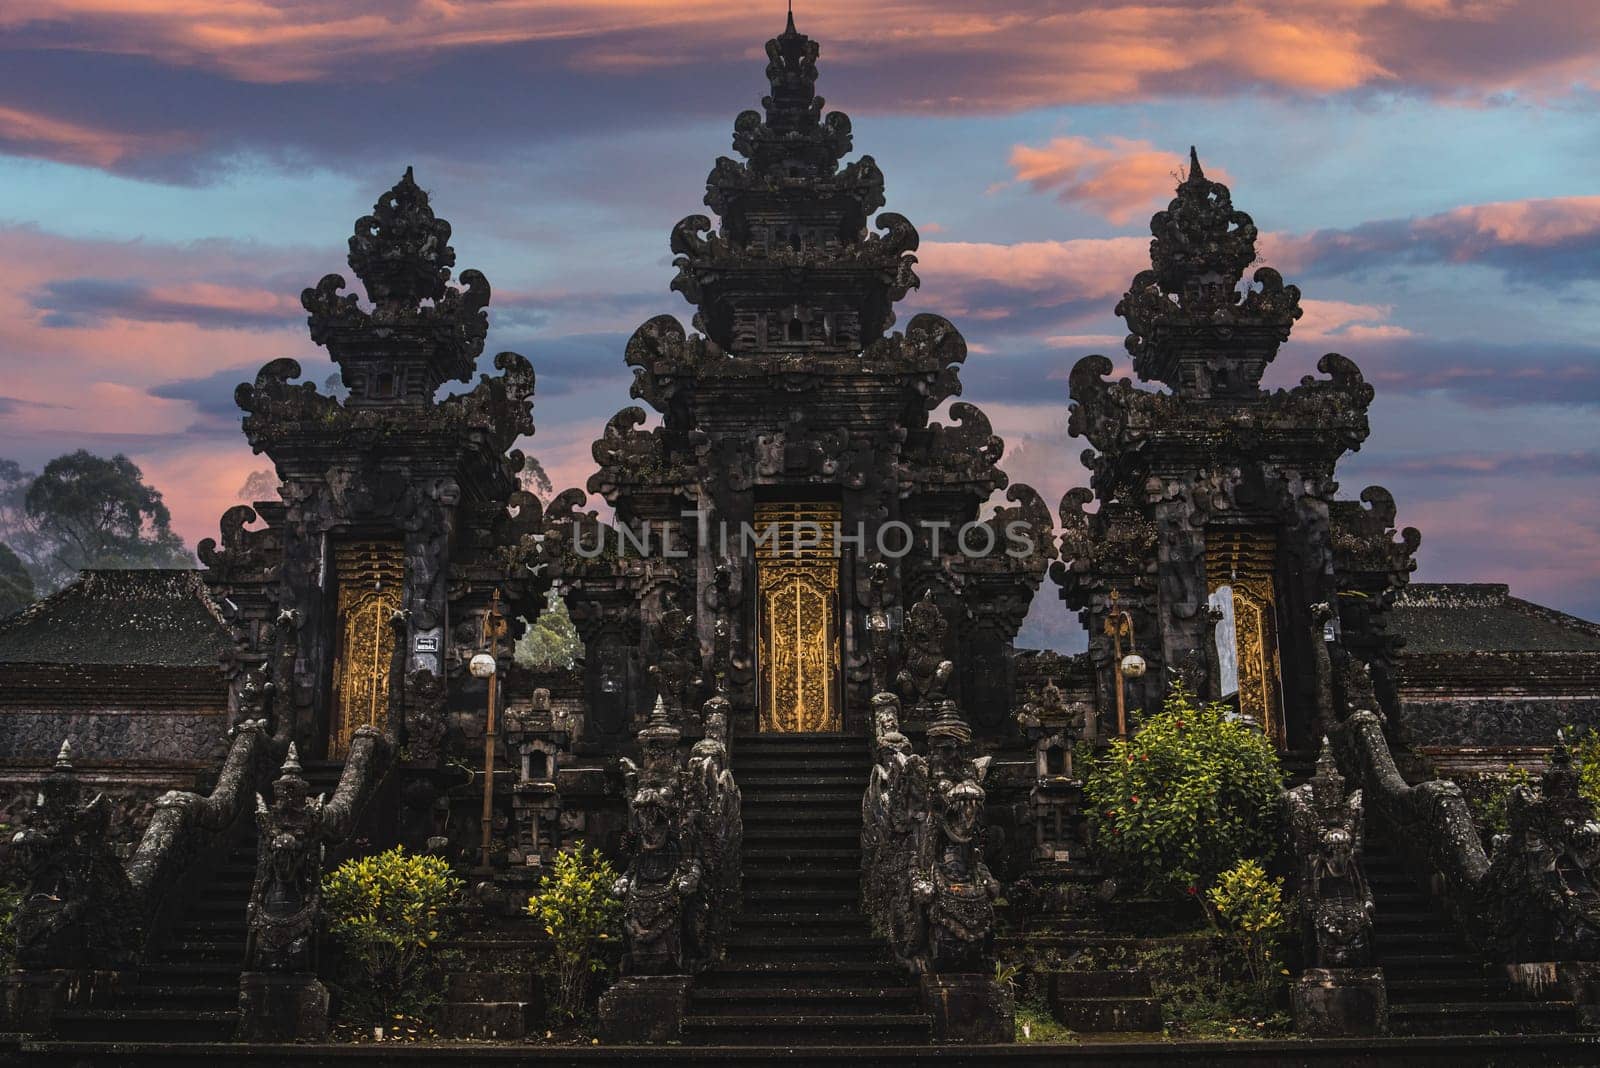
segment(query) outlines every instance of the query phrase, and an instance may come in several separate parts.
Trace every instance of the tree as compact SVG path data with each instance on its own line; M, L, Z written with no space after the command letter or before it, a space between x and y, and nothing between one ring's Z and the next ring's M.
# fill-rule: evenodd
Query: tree
M4 542L0 542L0 620L20 611L34 600L34 589L31 576L20 558Z
M538 670L568 669L585 650L572 622L564 600L552 589L547 594L546 608L535 623L531 624L515 648L515 661L520 665Z
M171 516L160 492L147 484L138 465L121 453L109 459L80 450L51 460L27 488L23 502L27 522L45 543L33 566L38 585L51 591L68 582L79 569L91 568L191 567L194 561L171 526Z

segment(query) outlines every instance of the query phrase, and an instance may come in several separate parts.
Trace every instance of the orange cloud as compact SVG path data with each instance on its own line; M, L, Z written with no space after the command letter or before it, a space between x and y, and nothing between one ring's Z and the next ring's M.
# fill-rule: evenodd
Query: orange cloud
M174 137L147 137L86 125L12 107L0 105L0 144L16 153L108 168L141 151L175 144L181 139Z
M1110 222L1122 224L1168 200L1178 176L1180 155L1156 150L1150 142L1113 136L1098 144L1086 137L1057 137L1042 146L1014 145L1008 160L1017 182L1023 182L1040 192L1054 192L1061 203L1081 204L1105 216ZM1228 177L1219 171L1215 180L1227 181Z
M1559 90L1593 74L1600 9L1579 0L1162 0L978 3L967 0L893 0L875 5L813 0L800 11L800 26L825 44L824 60L866 69L902 58L913 73L871 86L872 106L909 110L980 110L1115 101L1166 93L1213 93L1254 86L1316 94L1392 86L1445 94L1541 88ZM35 0L0 11L0 32L32 33L58 47L145 56L259 82L309 81L335 76L386 79L452 52L489 46L553 43L573 68L614 73L697 64L709 56L760 55L760 42L778 28L778 10L733 0L475 0L255 0L226 4L186 0Z

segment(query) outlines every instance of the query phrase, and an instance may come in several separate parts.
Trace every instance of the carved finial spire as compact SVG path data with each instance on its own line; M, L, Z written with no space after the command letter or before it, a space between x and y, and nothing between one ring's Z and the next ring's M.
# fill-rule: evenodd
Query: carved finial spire
M413 168L408 166L402 178L374 204L373 213L358 220L349 243L348 263L364 284L370 299L378 305L415 305L422 300L437 300L443 297L456 256L450 245L451 225L433 214L427 193L416 184Z
M55 770L69 772L73 770L72 758L73 754L73 747L69 736L63 740L54 764Z
M788 8L788 13L785 34L796 34L797 32L794 19L793 6L792 0L789 1Z
M1198 158L1196 146L1191 145L1190 152L1190 166L1186 181L1202 181L1206 180L1201 164Z
M673 723L662 694L658 694L655 704L649 716L645 728L638 734L639 741L643 744L654 741L671 744L675 744L681 736L681 732Z
M971 731L962 714L956 701L946 697L938 703L937 709L927 729L927 737L931 740L941 737L950 737L963 744L971 741Z
M298 775L302 773L303 769L298 759L296 743L290 741L288 748L286 758L281 768L281 775Z

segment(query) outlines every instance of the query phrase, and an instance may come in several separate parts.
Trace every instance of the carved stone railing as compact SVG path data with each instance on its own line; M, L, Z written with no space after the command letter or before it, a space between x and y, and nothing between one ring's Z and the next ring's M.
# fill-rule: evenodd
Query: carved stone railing
M128 864L128 875L144 919L146 948L158 942L202 870L219 860L226 846L246 827L254 796L269 781L271 741L264 720L242 722L237 728L214 788L206 795L183 791L170 791L156 802L156 811Z
M660 1043L679 1040L692 975L715 963L723 955L729 922L739 906L742 839L742 799L730 767L727 730L729 701L716 695L702 709L706 735L693 746L686 762L679 761L680 733L660 696L646 725L638 734L642 765L622 758L633 847L626 869L612 891L622 900L625 947L621 979L602 996L599 1006L602 1039L609 1044Z
M357 729L332 798L312 797L292 743L274 787L271 806L257 795L257 864L248 907L245 969L241 976L239 1038L256 1041L291 1041L325 1037L329 1027L329 994L317 978L320 934L322 869L327 849L348 841L394 765L394 742L372 726Z
M1493 856L1486 853L1460 787L1443 779L1408 784L1398 770L1378 715L1358 707L1336 728L1335 737L1342 760L1358 778L1368 808L1399 849L1413 875L1431 887L1477 949L1496 963L1517 966L1600 959L1600 894L1595 876L1600 867L1600 827L1591 808L1577 795L1577 774L1564 747L1559 743L1539 790L1515 786L1507 802L1510 833L1495 839Z

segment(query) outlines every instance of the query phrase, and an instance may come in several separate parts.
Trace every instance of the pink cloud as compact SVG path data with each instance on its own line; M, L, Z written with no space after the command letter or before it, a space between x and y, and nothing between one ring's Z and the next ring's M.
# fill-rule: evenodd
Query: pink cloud
M110 167L139 152L173 147L183 139L178 136L144 136L88 125L0 104L0 144L15 153L101 167Z
M1594 5L1576 0L1399 0L1246 0L1109 2L1032 0L976 4L961 0L894 1L873 5L815 0L799 12L801 27L825 43L827 60L862 69L902 60L916 73L904 79L881 79L869 104L892 109L973 111L1136 99L1162 93L1215 93L1256 86L1320 95L1382 86L1448 94L1561 89L1593 73L1600 18ZM0 11L0 31L25 32L77 49L154 57L258 82L310 81L337 75L385 79L463 49L533 43L556 44L574 68L612 73L688 65L732 53L759 56L760 42L778 28L778 10L730 0L571 0L491 0L470 4L401 0L258 0L235 4L203 4L188 0L36 0Z
M1015 181L1025 183L1040 192L1053 192L1062 203L1081 204L1120 225L1143 213L1154 209L1171 197L1174 184L1181 178L1180 156L1155 149L1151 142L1111 136L1098 143L1087 137L1058 137L1039 147L1019 144L1013 147L1009 158ZM1218 171L1215 180L1228 181L1227 177Z

